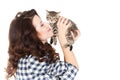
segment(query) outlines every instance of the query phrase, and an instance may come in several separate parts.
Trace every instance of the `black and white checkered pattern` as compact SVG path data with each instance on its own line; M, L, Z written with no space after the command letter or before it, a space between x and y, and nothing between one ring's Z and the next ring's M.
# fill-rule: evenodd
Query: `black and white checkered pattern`
M28 55L30 56L27 56L23 58L22 57L19 61L17 70L16 75L16 80L74 80L74 76L75 78L77 71L78 73L78 69L74 66L71 64L67 63L63 61L58 61L55 63L49 64L46 62L39 62L34 56Z

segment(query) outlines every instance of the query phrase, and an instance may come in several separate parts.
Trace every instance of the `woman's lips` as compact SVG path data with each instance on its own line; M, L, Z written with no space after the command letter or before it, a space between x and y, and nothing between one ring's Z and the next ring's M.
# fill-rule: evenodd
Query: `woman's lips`
M52 30L50 29L49 27L48 32Z

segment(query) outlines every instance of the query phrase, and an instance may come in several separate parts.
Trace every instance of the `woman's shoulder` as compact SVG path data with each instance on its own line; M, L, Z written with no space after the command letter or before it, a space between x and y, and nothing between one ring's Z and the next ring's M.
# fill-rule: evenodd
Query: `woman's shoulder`
M26 56L20 59L19 62L20 63L27 65L34 65L32 66L37 65L35 66L43 65L47 65L47 63L45 62L41 62L37 59L38 58L32 55L26 55Z
M26 55L25 57L20 59L19 63L21 64L30 65L31 67L34 66L38 67L37 66L39 67L41 66L44 67L42 66L46 67L50 67L54 69L64 69L62 70L67 69L71 69L77 71L78 71L77 67L76 67L70 63L63 61L59 60L53 63L49 63L44 61L45 62L41 62L37 59L38 58L32 55Z
M28 63L31 65L35 65L33 64L39 65L43 65L55 67L60 67L65 68L63 67L67 68L66 67L70 68L74 68L78 70L75 66L70 63L63 61L59 60L53 63L49 63L44 61L45 62L40 62L37 58L36 56L30 55L26 55L25 57L21 58L19 62L23 62L22 63L24 62L25 64Z
M24 69L28 69L29 71L30 72L36 74L40 74L44 73L49 76L49 75L56 76L61 76L59 77L63 80L64 79L68 80L67 79L69 80L70 78L70 80L75 77L75 76L78 71L78 69L73 65L64 61L61 61L59 60L53 63L41 62L34 56L30 55L29 55L25 56L25 57L20 59L19 66L19 68L17 69L23 69L24 66ZM21 73L23 72L18 72ZM17 70L19 71L21 70Z

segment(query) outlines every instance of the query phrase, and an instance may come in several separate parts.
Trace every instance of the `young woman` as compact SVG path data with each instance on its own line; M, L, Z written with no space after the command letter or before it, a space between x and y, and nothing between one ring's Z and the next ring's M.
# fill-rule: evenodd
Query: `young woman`
M71 23L67 21L69 20L63 17L60 17L58 23L57 22L58 30L58 39L60 43L61 47L63 51L64 57L64 61L60 61L59 56L59 54L55 52L55 51L52 47L47 41L48 39L52 37L53 33L52 34L52 30L49 24L42 21L40 17L34 9L32 9L27 11L22 12L18 12L14 19L12 21L10 25L9 34L9 51L8 49L9 56L7 70L6 68L7 74L7 79L15 75L15 79L18 80L74 80L75 77L78 70L78 65L75 57L73 51L70 51L69 48L64 48L64 46L63 46L66 42L67 41L64 35L69 25L71 25ZM78 32L79 34L79 31Z

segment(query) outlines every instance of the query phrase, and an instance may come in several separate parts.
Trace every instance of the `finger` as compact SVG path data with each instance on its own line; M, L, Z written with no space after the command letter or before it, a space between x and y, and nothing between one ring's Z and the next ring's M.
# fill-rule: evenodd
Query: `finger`
M77 34L74 38L75 42L80 36L80 30L76 30Z
M62 16L60 16L58 20L57 25L59 25L62 19Z
M66 26L69 22L69 21L66 17L64 22Z
M62 16L61 23L62 24L64 24L66 19L63 17Z
M71 26L72 25L71 21L68 20L68 23L66 23L67 26Z
M72 31L70 32L74 40L75 38L73 32Z

